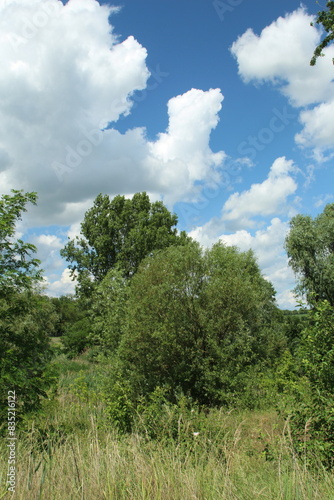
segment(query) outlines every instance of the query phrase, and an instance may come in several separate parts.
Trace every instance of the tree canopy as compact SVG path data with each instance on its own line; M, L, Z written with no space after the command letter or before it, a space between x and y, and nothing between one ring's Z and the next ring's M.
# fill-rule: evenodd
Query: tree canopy
M305 295L308 302L323 300L327 300L334 307L334 204L328 204L320 215L313 219L311 216L299 214L291 219L290 224L290 231L286 239L285 246L289 259L289 263L296 275L298 280L298 284L296 288L297 293Z
M32 258L32 254L36 252L36 247L32 244L24 242L20 239L15 240L16 223L21 219L22 212L26 211L26 203L36 204L37 197L36 193L24 193L18 190L12 190L12 195L2 195L0 202L0 293L2 295L11 291L25 290L32 287L35 283L41 280L41 274L38 268L40 262L38 259Z
M252 252L240 252L235 248L218 244L206 253L194 242L185 246L169 247L145 259L130 284L128 307L128 323L119 348L119 355L127 370L127 377L133 381L137 393L149 394L158 386L167 388L172 393L181 390L203 404L219 404L230 403L237 393L242 391L248 379L245 375L248 369L268 357L268 349L271 338L267 330L275 309L273 287L262 277Z
M319 11L316 21L317 24L321 24L325 30L327 34L321 42L316 48L313 55L309 65L313 66L316 64L317 58L323 55L322 50L334 41L334 1L327 1L327 10ZM333 65L334 63L334 57L333 59ZM313 23L310 24L313 25Z
M123 196L119 195L111 200L108 195L99 194L95 200L92 208L87 211L81 226L81 233L82 237L69 241L60 254L67 259L73 275L77 276L81 293L88 294L92 291L93 283L101 282L110 269L116 268L120 270L125 278L131 277L136 271L142 259L155 249L160 249L173 245L180 244L189 239L184 232L179 235L176 228L177 216L170 213L161 201L151 203L148 195L144 192L135 194L132 199L127 199Z
M47 384L46 370L49 358L49 339L48 334L54 329L55 311L50 300L41 296L38 292L37 286L41 279L41 272L38 268L39 261L31 256L37 250L33 244L26 243L19 239L15 240L16 222L21 219L22 212L26 211L26 203L36 203L36 193L24 193L20 191L13 190L11 195L3 195L0 201L0 338L1 345L0 358L0 384L2 389L0 397L0 413L6 409L6 398L8 390L16 391L17 397L17 403L21 412L31 410L37 406Z

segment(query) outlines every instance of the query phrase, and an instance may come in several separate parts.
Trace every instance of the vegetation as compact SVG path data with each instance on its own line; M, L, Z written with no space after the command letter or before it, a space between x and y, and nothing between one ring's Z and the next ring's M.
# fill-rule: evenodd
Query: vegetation
M62 354L53 361L60 369L57 400L46 400L42 409L33 419L26 420L18 438L19 467L15 497L19 500L34 500L38 498L51 498L55 500L84 498L91 499L134 499L189 500L193 498L232 500L262 498L269 500L292 500L333 499L334 475L321 468L312 471L307 464L307 455L296 456L289 425L272 410L242 410L212 409L207 412L181 406L165 406L156 414L153 406L137 415L134 433L122 435L105 418L105 404L103 400L103 379L108 376L108 367L102 362L98 365L87 362L87 354L69 362ZM2 439L0 446L0 474L4 477L7 472L5 443ZM154 429L160 436L155 439L150 438Z
M281 338L268 332L275 322L272 318L276 312L271 285L262 277L252 252L243 253L234 248L217 244L204 253L196 242L185 246L171 247L145 259L131 283L129 294L127 327L119 348L119 357L125 369L120 378L131 382L135 393L143 396L151 393L158 387L163 387L169 394L171 399L180 391L199 403L209 405L233 404L245 392L248 380L255 367L264 364L270 364L270 357L278 350Z
M125 277L131 277L136 271L142 259L155 249L159 249L184 242L188 239L184 232L178 235L176 230L177 216L169 212L162 202L151 203L146 193L136 193L131 200L119 195L111 201L108 195L98 195L92 208L86 212L85 217L81 225L81 233L83 237L69 241L60 254L70 262L69 267L78 280L80 293L85 296L89 296L93 288L93 283L100 283L109 271L115 268L120 269Z
M1 434L6 435L7 392L14 389L17 394L18 481L15 498L172 498L244 499L249 498L287 499L332 498L334 462L334 375L333 243L334 205L329 205L315 220L301 214L293 218L286 244L291 266L299 277L298 291L309 301L300 311L280 311L276 306L274 288L262 275L253 254L218 243L205 250L185 235L178 235L172 226L177 221L162 204L151 205L145 193L135 195L131 201L118 196L116 201L100 195L82 223L86 239L68 243L64 249L74 271L80 274L77 297L47 298L38 285L41 279L38 261L32 258L35 246L14 239L15 225L28 203L37 201L34 194L15 191L1 200L0 266L2 270L0 295L1 375ZM6 457L0 468L1 481L8 476ZM137 207L134 225L130 215L132 206ZM1 485L0 499L7 495L6 487ZM126 265L125 255L133 257L131 266ZM94 235L94 224L105 232ZM111 216L116 206L116 222ZM112 243L112 253L106 251Z
M41 395L45 394L45 390L52 378L52 374L48 372L48 363L50 358L49 339L48 334L52 327L52 311L49 302L39 295L37 286L41 279L41 272L38 268L39 262L31 256L36 250L34 246L19 239L15 241L15 234L16 224L25 210L27 203L36 203L36 193L23 193L19 191L13 191L11 195L3 196L0 201L0 338L1 345L0 358L0 415L3 420L7 407L7 395L9 390L17 392L18 398L17 403L20 414L38 407Z
M298 285L296 289L297 293L305 296L308 302L312 301L327 300L334 308L334 204L328 204L320 215L314 219L309 216L300 214L292 218L290 222L290 231L286 239L286 248L289 259L289 263L296 274L299 281Z
M286 246L291 266L300 280L296 290L305 295L310 309L305 327L301 330L298 349L296 351L300 376L306 377L308 384L308 391L297 394L291 414L294 437L297 449L302 450L312 448L324 465L333 469L334 461L334 377L334 226L334 204L329 204L319 216L314 219L308 216L298 215L291 220L291 230L286 240ZM300 438L304 433L304 439Z
M318 58L324 55L322 50L333 42L334 38L334 1L327 1L326 5L327 9L319 12L315 23L322 25L327 34L316 48L313 56L310 62L310 65L313 66L315 65ZM333 65L334 63L334 57L333 59Z

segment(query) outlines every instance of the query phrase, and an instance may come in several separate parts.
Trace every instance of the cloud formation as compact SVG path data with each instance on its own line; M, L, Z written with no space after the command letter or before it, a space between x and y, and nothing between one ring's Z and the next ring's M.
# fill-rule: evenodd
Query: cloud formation
M297 184L293 176L298 172L292 161L282 157L276 159L269 170L267 178L261 183L252 184L249 189L239 193L233 193L224 204L219 218L214 218L202 226L195 228L189 235L205 246L210 246L220 239L228 245L234 245L243 250L253 249L257 258L263 274L271 281L278 292L277 299L281 307L291 307L296 304L293 295L286 293L287 285L291 290L294 285L293 274L288 266L287 257L284 251L284 242L288 229L288 223L283 218L293 213L294 207L291 198L297 189ZM280 213L282 218L272 216Z
M315 67L310 67L310 61L314 50L321 38L321 29L310 24L315 20L314 16L308 15L305 9L301 8L278 19L268 26L258 36L250 28L232 44L231 51L237 61L240 76L245 82L264 83L269 82L277 87L288 98L291 105L297 108L301 108L300 121L303 127L302 131L296 135L296 141L300 146L311 147L317 150L323 150L334 147L334 137L333 120L328 118L333 115L334 89L332 59L334 55L334 46L329 46L324 51L325 57L319 58Z
M29 212L30 224L73 224L81 220L85 211L99 192L115 195L146 190L164 197L170 203L195 196L199 188L194 185L214 176L219 179L219 168L224 158L224 152L213 153L209 146L210 132L217 124L223 98L219 88L206 91L193 89L170 100L168 104L169 125L167 131L160 134L156 141L148 141L145 128L135 128L122 134L114 128L119 116L130 114L135 91L145 89L150 75L146 65L147 50L131 36L121 42L109 22L109 17L116 14L117 9L100 4L94 0L70 0L64 5L58 0L8 0L0 5L0 56L2 63L0 78L0 183L4 192L16 188L37 192L39 197L38 207Z
M297 171L292 161L288 161L284 156L275 160L270 169L267 179L261 183L253 184L250 189L241 193L233 193L226 202L223 208L222 220L226 222L231 221L236 229L238 227L254 227L255 223L252 219L255 215L268 216L285 212L287 199L291 195L297 190L297 185L295 181L289 173Z

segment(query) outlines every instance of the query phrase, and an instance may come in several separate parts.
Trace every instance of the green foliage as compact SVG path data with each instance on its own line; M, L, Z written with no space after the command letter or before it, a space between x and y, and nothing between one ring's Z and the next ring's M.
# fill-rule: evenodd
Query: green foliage
M40 262L36 259L31 258L31 254L36 252L36 247L19 239L13 241L17 221L21 220L21 216L22 212L26 211L25 205L28 203L36 204L37 197L36 193L23 193L22 191L12 190L12 195L2 195L0 202L0 297L4 297L7 293L23 291L34 286L37 282L41 280L41 273L38 269Z
M153 393L157 386L167 391L170 401L175 401L175 394L180 391L201 404L234 404L246 388L250 370L255 364L270 363L270 357L276 356L281 340L276 337L274 317L276 313L272 286L262 277L252 252L241 253L235 248L229 248L218 244L204 254L195 242L182 247L171 247L159 252L143 261L139 270L132 280L129 293L127 329L121 341L118 353L123 364L124 378L130 380L135 393L144 396Z
M19 413L31 411L39 406L40 397L45 395L45 390L53 380L53 374L47 370L51 356L48 333L49 317L47 310L40 307L42 302L47 303L38 295L28 291L24 293L10 293L10 299L1 298L0 303L0 335L1 339L0 364L0 384L2 388L0 399L1 410L5 412L7 392L15 389L17 396L17 402Z
M53 326L56 316L55 311L49 299L37 293L37 285L41 279L41 272L38 268L39 261L30 256L37 250L34 246L21 240L15 241L15 227L28 202L36 204L36 193L30 193L24 194L20 191L12 191L12 195L1 196L0 205L0 340L1 344L0 359L0 383L1 387L0 404L0 413L5 412L7 404L6 398L9 390L16 392L17 400L17 407L19 414L33 410L39 406L41 396L45 395L45 390L54 378L54 374L48 369L50 360L49 335L53 333Z
M79 301L72 296L68 296L54 297L50 299L54 306L57 314L57 318L54 325L54 336L62 336L70 326L80 319L82 318L82 312Z
M92 304L90 312L90 317L92 326L91 341L101 347L103 351L108 353L115 352L118 346L126 325L127 317L128 282L123 276L121 270L111 269L102 281L97 286L92 297Z
M314 462L316 456L326 467L333 468L334 443L334 334L334 204L329 204L319 216L313 219L309 216L298 215L291 220L291 230L286 239L286 246L290 265L300 280L296 289L299 294L304 294L311 308L309 312L298 320L286 322L286 329L288 344L296 363L294 374L288 385L292 410L290 410L292 432L296 449ZM334 3L329 1L332 10Z
M36 293L35 296L36 303L36 307L39 312L41 322L44 326L43 327L49 338L56 336L57 332L57 324L59 320L59 316L56 308L54 305L53 299L45 295L39 294L41 293Z
M303 332L300 347L298 353L300 366L304 375L309 379L310 391L308 398L301 398L296 401L291 421L297 447L305 453L311 451L313 456L317 455L328 468L334 467L334 445L334 310L327 300L316 303L310 314L309 324Z
M133 426L133 431L145 436L147 439L154 439L166 443L170 442L176 444L180 447L190 450L194 447L194 442L200 433L205 433L204 428L208 429L205 413L195 404L192 399L181 393L176 395L175 402L171 403L168 399L168 393L164 388L156 387L156 389L149 395L147 399L143 399L137 404Z
M299 354L301 359L302 366L310 381L313 387L319 391L334 391L334 309L327 300L315 305L310 314L310 324L304 331Z
M317 24L321 24L325 30L327 34L321 42L316 48L313 56L310 62L310 65L313 66L316 64L317 58L324 55L322 51L325 48L333 42L334 38L334 1L327 1L326 5L327 9L319 12L316 21ZM333 65L334 63L334 57L333 59ZM313 25L313 23L310 24Z
M70 357L74 357L80 354L87 348L91 345L90 335L91 329L91 322L89 316L84 316L68 327L66 331L62 337L62 342L64 346L64 350L66 354Z
M89 315L89 311L86 310L86 305L85 301L69 296L63 296L59 298L52 298L51 300L57 312L57 318L54 324L54 334L60 336L63 347L63 351L70 357L75 357L91 346L91 341L90 336L92 329L91 317Z
M133 426L135 415L135 410L136 406L135 401L136 397L130 384L127 380L116 379L109 389L105 394L104 398L106 403L108 417L113 425L121 432L131 432Z
M299 346L302 332L306 325L308 318L308 310L304 309L298 311L284 311L283 319L284 331L287 341L287 345L292 354L295 353Z
M94 202L94 206L86 212L81 228L82 237L69 241L60 254L70 262L69 268L78 277L80 294L89 297L94 287L93 282L100 283L111 268L119 268L125 277L131 277L136 271L142 259L155 249L159 249L184 242L188 239L185 233L178 235L176 229L177 219L176 215L169 212L162 202L151 203L146 193L136 193L131 200L119 195L111 200L108 195L99 194Z
M290 231L286 239L285 245L289 259L289 263L299 280L296 290L298 294L305 294L308 302L316 300L328 300L331 305L334 306L334 204L328 204L320 215L313 220L310 216L298 215L292 218L290 222Z

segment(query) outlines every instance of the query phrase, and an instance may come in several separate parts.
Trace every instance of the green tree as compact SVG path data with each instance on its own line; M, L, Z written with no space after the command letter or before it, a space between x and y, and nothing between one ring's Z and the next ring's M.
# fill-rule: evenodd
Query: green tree
M68 242L61 254L70 263L69 267L78 280L80 293L89 297L95 284L101 282L111 268L119 268L125 277L131 277L136 271L142 259L155 249L161 249L171 245L180 244L188 239L185 233L178 234L176 228L177 216L169 212L162 202L151 203L147 194L144 192L135 194L131 200L119 195L111 200L108 195L99 194L95 200L92 208L87 211L81 226L82 237Z
M21 239L14 240L16 227L16 223L21 219L22 212L26 211L25 205L28 203L36 204L37 197L36 193L24 193L18 190L12 190L12 195L3 195L0 201L0 298L13 291L21 291L31 289L37 282L41 280L41 272L38 268L40 262L36 259L32 258L30 255L36 252L36 247L32 244L23 242Z
M5 411L7 391L16 391L18 409L20 413L36 408L50 380L48 374L48 362L50 358L49 337L53 327L51 319L55 313L50 301L38 293L37 285L41 280L41 272L38 268L39 261L31 256L36 250L34 245L15 239L15 227L28 202L36 204L36 194L13 191L11 195L3 195L0 201L0 338L1 345L0 358L0 384L2 388L0 398L0 413Z
M316 300L328 300L331 305L334 306L334 204L328 204L322 213L314 219L312 217L300 214L292 218L290 222L290 231L286 238L285 246L289 259L289 263L298 278L298 283L295 291L301 295L305 295L308 302Z
M303 395L295 401L291 415L292 428L297 449L304 453L311 452L310 458L322 461L325 466L332 469L334 464L334 343L334 309L327 300L315 302L309 314L309 321L302 333L300 345L296 354L301 373L308 378L310 390L307 396Z
M120 270L115 269L111 269L102 281L97 286L93 294L92 301L92 306L90 312L90 317L92 328L91 339L94 344L101 346L102 349L109 354L116 351L125 329L127 321L128 282Z
M327 1L327 10L319 11L316 21L317 24L321 24L325 30L327 34L321 42L316 48L313 56L310 62L310 65L313 66L315 65L318 57L323 56L323 49L333 42L334 38L334 1ZM333 65L334 63L334 57L333 59ZM310 24L313 26L313 23Z
M180 390L202 404L233 404L237 396L243 393L247 384L251 367L263 363L274 343L269 333L275 308L272 286L262 277L252 252L239 252L235 247L226 247L221 244L215 245L204 254L199 245L193 242L185 246L172 247L157 252L143 261L138 271L131 281L129 293L127 329L120 343L119 355L124 365L124 376L130 381L136 394L150 395L159 385L167 390L171 398Z
M50 299L55 309L57 314L57 318L55 326L54 336L62 336L72 324L82 318L82 313L80 309L79 301L70 295L64 295L66 296L54 297Z

